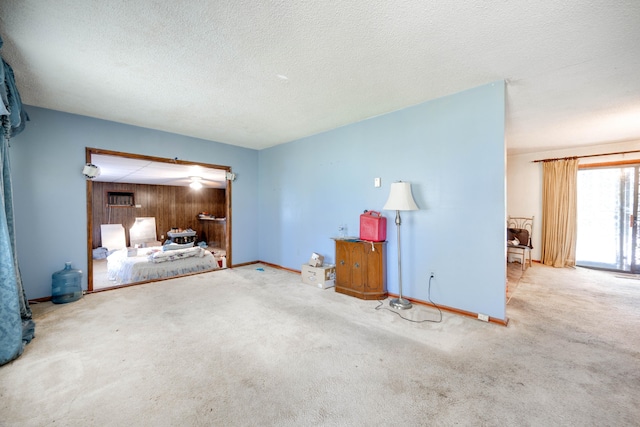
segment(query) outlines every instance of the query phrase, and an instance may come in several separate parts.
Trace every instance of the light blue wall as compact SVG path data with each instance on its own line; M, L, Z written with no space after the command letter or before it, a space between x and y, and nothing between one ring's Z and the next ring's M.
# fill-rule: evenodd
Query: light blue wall
M365 210L381 210L387 199L391 182L398 180L411 182L414 196L421 210L402 213L402 231L403 295L427 301L429 272L435 272L431 295L432 301L454 308L505 319L505 147L504 143L505 105L504 83L500 81L283 145L259 151L260 236L259 253L261 260L298 270L314 251L325 255L327 262L334 262L334 243L330 238L337 235L339 224L348 224L348 234L357 236L359 232L359 215ZM388 262L388 288L391 293L398 293L395 212L384 211L387 218ZM382 188L374 188L374 177L382 177Z
M85 161L85 146L123 152L230 166L239 178L232 184L232 204L233 214L232 231L233 263L257 261L258 209L258 151L162 132L33 107L25 106L31 119L23 132L11 141L11 154L19 263L28 299L51 296L51 274L63 268L65 261L72 261L74 267L84 271L83 286L87 285L86 183L81 171Z

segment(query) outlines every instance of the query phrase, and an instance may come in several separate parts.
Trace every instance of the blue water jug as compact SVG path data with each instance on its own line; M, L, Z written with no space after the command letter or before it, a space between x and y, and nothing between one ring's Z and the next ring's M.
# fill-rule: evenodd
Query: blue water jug
M82 288L81 284L82 276L82 271L77 269L72 269L71 262L65 262L65 268L52 274L52 302L58 304L66 303L75 301L82 297Z

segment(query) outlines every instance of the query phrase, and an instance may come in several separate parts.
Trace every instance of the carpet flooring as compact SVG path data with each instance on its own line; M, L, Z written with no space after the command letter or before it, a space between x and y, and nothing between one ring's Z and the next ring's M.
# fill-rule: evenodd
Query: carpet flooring
M617 277L610 273L578 269L556 269L536 264L524 272L507 308L510 323L505 327L445 312L440 323L411 323L387 310L377 310L378 301L365 301L302 284L299 275L261 265L253 265L87 295L75 302L61 305L42 303L33 305L37 335L20 358L0 368L0 426L138 426L367 426L390 425L417 426L637 426L640 419L640 281ZM417 306L404 314L414 320L439 320L439 313L432 308Z
M506 291L507 305L515 293L520 283L520 281L524 273L524 271L521 264L512 262L513 263L507 263L507 287Z

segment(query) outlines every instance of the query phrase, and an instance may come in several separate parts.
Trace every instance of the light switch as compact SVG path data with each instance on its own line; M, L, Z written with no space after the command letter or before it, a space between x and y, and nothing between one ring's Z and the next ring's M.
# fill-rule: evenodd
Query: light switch
M374 186L377 187L381 187L381 178L377 177L374 180Z

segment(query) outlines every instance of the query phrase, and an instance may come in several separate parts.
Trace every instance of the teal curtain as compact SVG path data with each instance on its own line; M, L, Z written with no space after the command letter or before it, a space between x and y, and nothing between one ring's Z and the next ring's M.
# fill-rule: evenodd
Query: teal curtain
M34 336L35 325L32 319L32 314L24 290L19 270L16 249L9 147L10 139L23 130L28 117L23 108L15 82L13 71L3 58L0 70L0 118L2 127L0 141L0 267L0 365L7 363L22 354L25 344L29 343ZM0 38L0 48L3 42Z

